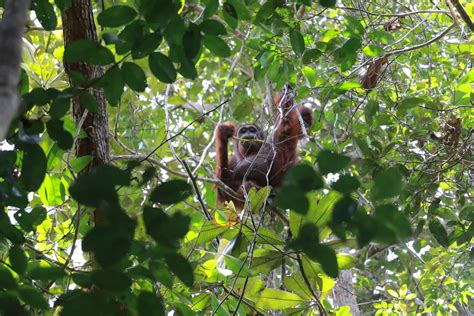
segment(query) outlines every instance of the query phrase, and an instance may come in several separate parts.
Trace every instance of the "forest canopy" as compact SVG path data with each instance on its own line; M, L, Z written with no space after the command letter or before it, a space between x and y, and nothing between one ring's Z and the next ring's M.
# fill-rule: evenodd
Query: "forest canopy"
M474 251L471 243L474 232L474 69L474 3L469 1L253 0L53 0L0 0L0 315L470 315L474 309ZM298 163L287 172L278 187L262 186L245 188L240 204L218 202L218 189L232 197L236 193L214 174L217 167L216 128L225 122L258 124L265 135L274 135L285 113L274 102L273 96L291 86L295 105L310 110L314 119L298 138Z

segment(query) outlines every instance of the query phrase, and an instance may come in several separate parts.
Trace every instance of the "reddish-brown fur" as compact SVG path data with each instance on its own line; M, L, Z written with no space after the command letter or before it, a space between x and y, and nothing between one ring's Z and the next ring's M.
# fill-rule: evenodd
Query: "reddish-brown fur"
M267 185L274 187L279 186L288 170L298 162L297 148L298 142L304 135L298 113L301 115L305 127L311 127L313 123L313 115L311 110L301 105L295 106L291 92L285 90L274 95L274 102L280 112L275 121L276 131L264 141L258 142L250 148L245 149L241 142L235 139L233 140L235 153L229 160L228 147L229 139L235 136L239 127L231 123L225 123L218 126L216 130L216 154L217 162L215 176L237 193L241 200L233 198L218 188L218 198L220 202L233 201L236 207L240 209L244 206L243 199L243 193L253 187L260 188Z

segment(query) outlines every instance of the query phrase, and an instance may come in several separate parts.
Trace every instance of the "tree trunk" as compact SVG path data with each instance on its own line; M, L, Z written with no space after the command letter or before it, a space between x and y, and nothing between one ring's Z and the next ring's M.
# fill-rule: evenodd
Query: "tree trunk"
M360 316L360 311L358 306L352 281L353 274L351 270L339 270L339 276L333 289L333 296L335 307L347 306L351 307L350 308L351 315L356 316Z
M109 152L108 118L104 93L102 89L93 88L89 88L89 92L93 95L97 102L98 106L98 113L88 113L81 127L89 137L82 139L78 139L76 147L76 154L78 157L86 155L91 155L93 159L89 166L81 172L85 173L89 172L95 166L108 163L110 159ZM87 39L98 41L96 29L94 22L93 10L91 0L73 0L71 7L63 12L62 16L65 47L69 44L77 40ZM81 87L71 80L71 72L80 72L89 82L104 75L104 70L99 66L82 63L77 63L73 64L65 63L65 67L66 71L69 76L71 86L79 88ZM76 124L80 124L85 108L77 96L73 98L73 113Z
M6 0L4 7L3 17L0 21L0 141L6 137L11 123L18 113L19 105L18 86L20 79L20 68L21 56L22 38L25 27L25 23L30 5L30 0Z
M78 139L76 145L76 157L88 155L94 157L89 165L81 171L82 174L90 172L96 166L110 162L109 145L108 114L106 108L106 101L103 89L91 88L87 89L96 100L98 105L98 109L97 113L87 113L85 119L82 118L86 110L79 97L74 97L72 101L73 105L73 113L76 124L80 125L83 119L82 128L86 133L88 138ZM87 39L98 41L91 0L73 0L71 7L63 12L62 16L65 47L69 44L77 40ZM65 63L65 68L68 75L70 83L72 87L81 88L78 84L72 81L71 77L71 73L78 72L88 81L92 81L105 75L102 67L85 63L77 63L73 64ZM92 219L93 224L97 224L100 219L98 210L95 210Z

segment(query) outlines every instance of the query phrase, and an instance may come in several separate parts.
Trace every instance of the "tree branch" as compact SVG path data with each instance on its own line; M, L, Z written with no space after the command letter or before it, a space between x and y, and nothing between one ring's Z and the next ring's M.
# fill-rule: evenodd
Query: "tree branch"
M0 114L0 141L5 139L13 119L18 115L19 106L18 85L20 81L20 66L21 58L22 38L25 27L24 27L30 5L30 0L7 0L4 5L3 17L0 21Z

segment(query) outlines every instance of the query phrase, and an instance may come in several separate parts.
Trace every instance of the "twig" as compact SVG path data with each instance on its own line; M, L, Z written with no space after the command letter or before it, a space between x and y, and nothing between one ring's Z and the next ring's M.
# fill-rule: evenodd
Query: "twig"
M141 160L138 162L142 162L146 160L150 157L159 149L165 144L170 141L182 134L185 130L198 121L200 121L202 117L203 117L213 112L221 107L229 101L227 99L220 104L212 109L204 113L189 123L184 127L177 133L170 137L162 140L159 145Z
M459 1L460 0L451 0L451 3L454 5L461 17L467 25L471 31L472 32L474 32L474 25L472 21L466 11L462 5Z
M413 46L400 49L393 50L388 52L384 55L386 57L403 53L419 49L428 46L438 40L445 36L455 25L455 23L453 23L446 29L438 35L433 38L427 42L416 45Z

